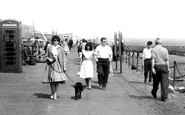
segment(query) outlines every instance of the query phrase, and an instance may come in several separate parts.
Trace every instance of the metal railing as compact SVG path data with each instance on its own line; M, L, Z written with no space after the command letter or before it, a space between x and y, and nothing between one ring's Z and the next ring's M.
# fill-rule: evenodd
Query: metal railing
M129 68L133 69L131 70L136 70L138 72L140 71L142 75L143 73L144 66L143 68L142 64L143 66L142 62L143 63L141 54L140 52L132 51L124 51L123 61L124 60L126 60L122 62L126 64L127 64ZM173 70L172 77L170 73L170 78L174 79L173 80L172 86L175 87L175 82L178 81L183 81L184 78L185 80L185 75L182 75L180 71L176 61L174 61L173 64L173 66L169 66L171 67L169 68ZM179 75L177 78L177 74Z

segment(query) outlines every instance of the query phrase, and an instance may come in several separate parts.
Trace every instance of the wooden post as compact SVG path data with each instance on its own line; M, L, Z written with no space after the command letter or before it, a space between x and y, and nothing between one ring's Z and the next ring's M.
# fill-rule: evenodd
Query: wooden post
M176 61L174 61L174 66L173 79L173 88L175 85L175 80L176 68Z
M132 66L134 66L134 64L135 52L133 50L132 57Z
M139 59L139 52L137 52L137 70L135 71L138 71L138 67Z
M114 36L114 54L116 58L115 62L116 66L116 71L117 69L117 58L118 60L117 53L117 33L115 31Z
M125 62L127 65L128 53L126 49L126 51L126 57Z
M120 64L120 73L122 73L122 47L121 49L122 43L122 33L120 32L118 33L119 41L119 50Z
M122 41L122 46L121 47L123 48L122 55L123 59L122 57L123 61L124 64L124 59L125 61L124 56L125 56L124 51L124 44ZM123 37L122 40L123 41Z
M130 69L130 56L131 58L130 54L131 55L129 50L128 59L128 66Z

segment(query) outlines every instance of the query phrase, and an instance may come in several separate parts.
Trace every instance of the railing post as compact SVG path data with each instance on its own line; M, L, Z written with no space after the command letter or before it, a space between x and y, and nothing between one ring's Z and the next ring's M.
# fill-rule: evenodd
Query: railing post
M117 69L117 63L118 59L117 46L117 33L115 31L114 36L114 53L116 60L115 59L116 71Z
M125 62L127 65L128 54L127 53L127 49L126 52L126 57Z
M176 68L176 61L174 61L174 65L173 78L173 87L175 87L175 80Z
M137 52L137 70L135 71L138 71L138 67L139 59L139 52Z
M122 32L119 31L118 33L119 45L118 43L119 48L118 46L119 50L118 51L120 52L118 52L120 59L120 73L122 73Z
M116 52L116 64L115 62L116 66L116 70L117 70L117 66L118 56Z
M130 69L130 59L131 55L130 57L130 52L129 50L128 62L128 66Z
M135 54L133 50L132 57L132 66L134 66L134 62Z
M124 51L122 51L122 61L124 64Z
M120 55L120 73L122 73L122 55Z

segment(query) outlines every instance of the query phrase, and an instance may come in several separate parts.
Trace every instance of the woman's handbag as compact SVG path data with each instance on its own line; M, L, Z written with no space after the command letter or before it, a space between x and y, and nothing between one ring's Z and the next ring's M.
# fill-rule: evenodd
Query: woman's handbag
M48 59L46 59L46 63L49 65L50 65L56 61L54 57L52 61L51 61Z

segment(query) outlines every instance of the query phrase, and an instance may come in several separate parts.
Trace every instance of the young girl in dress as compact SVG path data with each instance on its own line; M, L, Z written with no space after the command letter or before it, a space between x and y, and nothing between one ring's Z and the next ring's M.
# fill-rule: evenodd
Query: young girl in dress
M91 80L93 77L93 71L94 73L93 68L93 64L92 60L93 54L92 44L91 43L87 43L85 46L85 50L82 50L82 54L84 57L84 59L81 66L80 73L80 77L85 79L87 85L87 89L91 90Z

